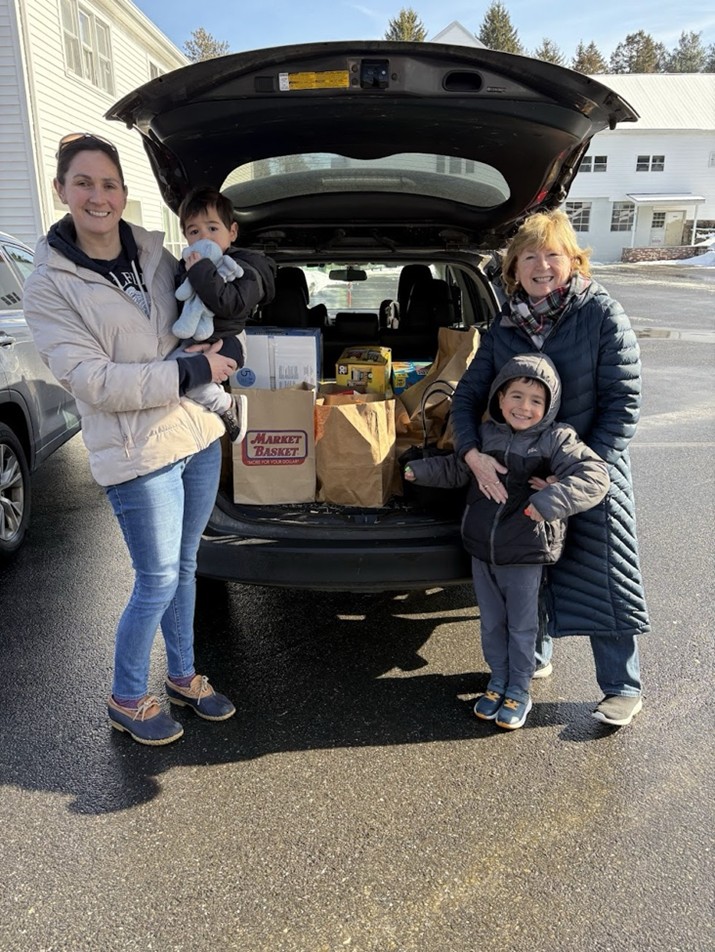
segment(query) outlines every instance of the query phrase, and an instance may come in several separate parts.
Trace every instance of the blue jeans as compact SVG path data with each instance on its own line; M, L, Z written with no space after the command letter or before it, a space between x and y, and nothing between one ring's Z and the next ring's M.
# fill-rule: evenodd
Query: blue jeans
M472 557L473 582L479 608L482 652L491 672L488 688L523 701L528 700L529 688L535 665L535 645L538 627L538 597L542 574L542 565L492 565Z
M596 671L597 682L605 695L636 696L641 695L641 682L638 644L636 636L606 636L592 635L590 639ZM537 638L536 651L537 666L542 666L551 660L553 649L553 638L541 632Z
M135 700L147 694L151 651L157 628L161 628L165 644L170 678L194 675L194 619L196 592L195 576L199 541L214 505L219 479L221 459L220 441L216 440L206 449L152 473L106 488L106 492L118 521L131 557L135 574L134 589L120 620L116 635L113 695Z

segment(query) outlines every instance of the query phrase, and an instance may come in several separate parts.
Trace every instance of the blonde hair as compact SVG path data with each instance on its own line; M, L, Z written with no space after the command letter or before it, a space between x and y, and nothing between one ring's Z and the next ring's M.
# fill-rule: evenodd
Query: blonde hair
M503 254L502 267L502 277L505 291L509 295L513 294L518 285L515 275L518 256L527 249L539 250L545 247L562 247L572 263L572 273L578 272L585 277L590 277L590 248L583 249L579 247L577 238L568 216L561 210L535 213L524 221Z

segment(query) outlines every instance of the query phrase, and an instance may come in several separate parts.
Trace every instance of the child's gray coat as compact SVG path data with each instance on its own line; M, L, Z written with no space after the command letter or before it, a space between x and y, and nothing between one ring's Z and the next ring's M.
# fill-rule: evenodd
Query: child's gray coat
M608 492L609 480L605 463L580 440L572 426L555 422L560 405L561 389L559 377L550 359L538 353L513 356L495 378L489 396L489 418L481 426L481 451L495 458L509 470L501 477L508 494L507 502L499 505L481 492L467 465L457 456L434 457L409 463L417 483L445 488L470 484L462 525L463 542L468 552L482 561L498 565L551 564L559 558L563 548L568 517L597 505ZM515 432L505 423L499 407L498 392L508 380L521 377L539 380L550 394L543 420L527 430ZM536 476L543 478L555 475L559 481L538 492L530 487L529 480ZM537 523L523 513L528 504L533 504L546 521Z

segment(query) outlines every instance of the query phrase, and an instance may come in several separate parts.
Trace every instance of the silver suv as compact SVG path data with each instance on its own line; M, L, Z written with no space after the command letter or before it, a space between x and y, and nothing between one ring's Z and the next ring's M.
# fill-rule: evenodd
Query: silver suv
M28 247L0 231L0 561L15 554L24 541L29 521L31 501L31 473L58 448L79 431L80 423L75 404L70 394L58 384L39 356L22 312L22 288L25 279L33 269L33 253Z
M499 312L501 294L492 257L529 213L561 206L592 138L598 131L638 119L634 109L614 92L589 77L549 63L490 50L429 43L339 41L250 51L201 62L167 73L125 96L106 116L138 130L166 204L174 211L191 186L214 185L232 199L242 246L267 253L278 265L276 298L260 316L262 324L320 328L325 379L331 379L341 350L350 345L390 347L393 360L432 360L441 328L480 329ZM462 547L459 521L397 495L380 509L327 504L247 505L235 502L228 466L199 554L199 575L274 586L357 591L406 590L467 581L471 567Z

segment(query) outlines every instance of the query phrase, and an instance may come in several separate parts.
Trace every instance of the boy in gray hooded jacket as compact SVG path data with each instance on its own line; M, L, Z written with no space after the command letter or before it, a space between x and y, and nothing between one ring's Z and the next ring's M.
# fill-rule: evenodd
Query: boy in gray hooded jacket
M496 376L489 395L488 418L481 425L482 452L491 455L508 470L502 477L508 497L505 503L498 503L482 493L468 466L457 456L434 457L411 462L404 472L408 481L445 488L469 485L466 508L462 520L462 541L472 557L473 582L480 611L482 650L492 674L485 693L476 700L475 715L510 730L522 727L532 706L529 689L535 666L535 647L538 625L538 598L544 565L555 563L563 550L567 517L597 505L608 491L609 479L605 463L579 439L572 426L555 422L560 405L561 383L554 365L545 355L532 353L514 356Z

